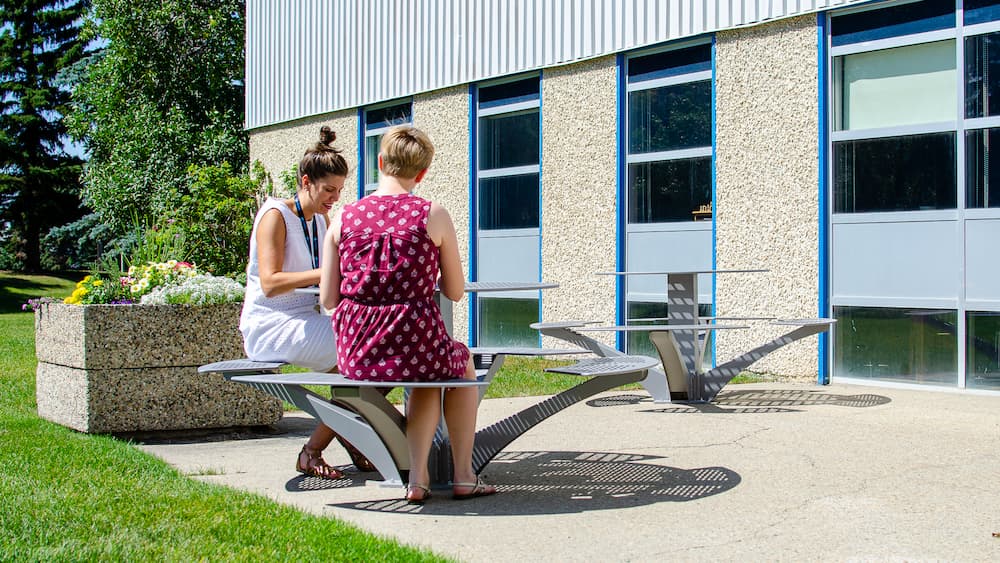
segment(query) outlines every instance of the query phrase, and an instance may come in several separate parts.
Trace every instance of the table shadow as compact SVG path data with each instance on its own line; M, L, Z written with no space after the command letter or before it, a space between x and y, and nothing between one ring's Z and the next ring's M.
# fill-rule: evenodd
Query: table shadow
M659 408L645 409L641 412L674 413L721 413L725 414L756 413L800 412L804 409L792 407L823 405L858 408L868 408L883 405L892 401L889 397L869 393L850 395L830 393L819 390L774 390L759 389L755 390L735 390L723 391L711 403L675 403ZM655 405L649 395L626 394L602 397L585 402L590 407L609 407L629 405Z
M364 511L432 515L532 515L577 513L600 510L611 510L667 502L687 502L723 493L737 486L741 481L739 474L725 467L710 467L685 469L645 462L662 458L658 456L601 452L554 451L513 451L500 453L487 467L483 478L498 488L499 494L468 501L452 501L450 489L435 490L431 499L424 505L409 505L402 498L402 488L399 492L399 498L328 504L333 507ZM352 484L364 484L363 476L359 483L344 479Z

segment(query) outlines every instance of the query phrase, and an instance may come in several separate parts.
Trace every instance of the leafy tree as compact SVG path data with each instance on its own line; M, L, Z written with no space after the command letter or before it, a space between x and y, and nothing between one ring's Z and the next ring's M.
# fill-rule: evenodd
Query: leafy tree
M4 237L16 253L18 265L31 272L40 268L40 239L51 227L71 221L83 214L78 198L81 160L66 153L63 147L66 131L61 122L69 101L69 92L57 83L57 74L83 58L84 47L79 36L80 21L87 7L86 0L5 0L0 3L0 223L5 226Z
M259 161L251 174L234 175L229 164L201 167L193 165L189 171L188 193L175 197L176 205L165 217L167 225L184 235L186 258L196 263L199 269L208 271L214 274L235 277L245 271L250 238L258 197L271 191L270 181Z
M104 46L80 71L73 89L73 109L67 117L71 133L86 146L91 156L84 173L84 198L116 231L125 232L134 221L153 222L162 219L179 204L178 197L191 194L190 167L228 164L236 170L244 170L248 160L248 138L243 129L243 86L245 3L239 0L153 0L137 3L130 0L93 0L93 10L85 24L86 37L101 42Z

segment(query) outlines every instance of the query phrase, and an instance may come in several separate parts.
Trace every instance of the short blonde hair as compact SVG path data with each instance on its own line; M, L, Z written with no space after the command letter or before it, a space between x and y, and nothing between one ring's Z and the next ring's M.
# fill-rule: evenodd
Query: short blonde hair
M391 127L384 135L381 141L380 151L382 158L382 174L404 178L414 178L422 171L429 168L434 155L434 146L426 133L414 127L407 125Z

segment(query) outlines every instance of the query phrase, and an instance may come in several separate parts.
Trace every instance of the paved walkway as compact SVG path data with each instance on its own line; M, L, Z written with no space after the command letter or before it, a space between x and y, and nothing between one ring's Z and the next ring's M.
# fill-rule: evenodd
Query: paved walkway
M313 426L302 414L287 415L273 434L218 437L146 444L141 447L202 480L253 491L316 514L342 518L364 529L465 561L860 560L925 560L1000 561L1000 493L1000 397L840 385L822 386L769 383L731 386L710 406L654 405L643 392L613 392L555 415L510 445L485 471L486 478L502 490L496 497L454 502L444 490L421 508L401 503L402 490L365 485L365 473L335 483L300 477L292 470L295 456ZM536 399L497 399L484 401L479 418L482 425ZM346 453L334 444L326 458L332 463L349 464Z

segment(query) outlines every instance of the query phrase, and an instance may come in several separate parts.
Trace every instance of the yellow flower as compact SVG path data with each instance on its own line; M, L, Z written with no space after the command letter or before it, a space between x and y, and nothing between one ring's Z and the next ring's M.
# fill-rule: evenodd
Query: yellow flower
M93 285L96 287L102 286L104 283L104 281L102 280L97 280L93 282Z
M89 281L92 277L91 275L88 275L79 282L80 283L84 283Z
M76 289L75 289L72 294L71 296L76 298L78 299L84 295L88 292L86 288L80 287Z

